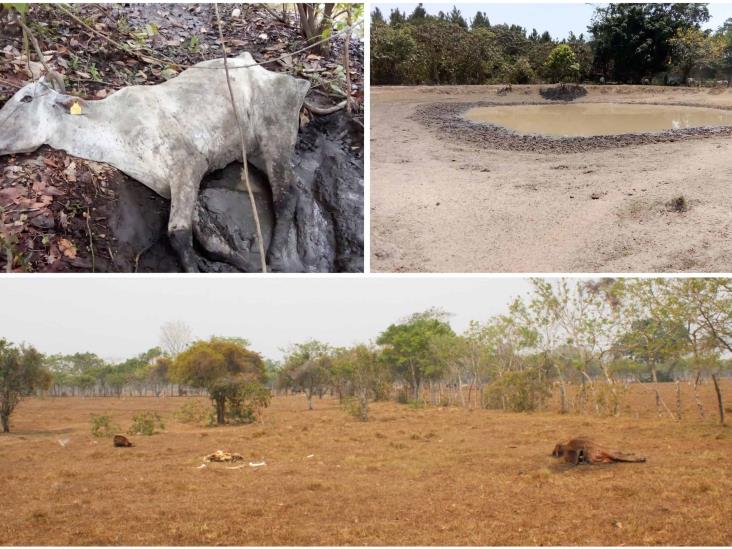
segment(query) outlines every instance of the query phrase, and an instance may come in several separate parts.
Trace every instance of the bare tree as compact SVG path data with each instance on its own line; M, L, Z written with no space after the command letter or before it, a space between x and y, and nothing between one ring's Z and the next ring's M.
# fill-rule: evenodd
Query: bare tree
M182 321L169 321L161 326L160 335L160 344L165 353L174 358L186 349L192 341L193 337L191 328L188 324Z

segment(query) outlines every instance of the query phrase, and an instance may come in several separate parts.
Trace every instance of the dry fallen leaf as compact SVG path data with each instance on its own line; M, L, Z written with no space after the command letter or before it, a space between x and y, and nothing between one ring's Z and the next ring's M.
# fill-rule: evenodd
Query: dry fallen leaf
M75 162L72 161L66 169L65 169L63 173L69 183L70 181L71 183L76 182L76 166Z
M73 243L66 239L60 239L58 245L59 249L65 257L72 259L76 258L77 253L77 249Z
M70 108L70 114L75 115L81 115L82 111L81 107L79 103L75 101Z

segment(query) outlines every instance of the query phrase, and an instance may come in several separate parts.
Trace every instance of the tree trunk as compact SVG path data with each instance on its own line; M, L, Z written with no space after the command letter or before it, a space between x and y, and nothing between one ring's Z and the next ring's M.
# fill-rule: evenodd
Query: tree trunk
M313 410L312 397L313 395L311 391L307 391L306 394L308 406L308 410L311 411Z
M220 398L215 401L216 403L217 425L225 425L225 398Z
M714 385L716 393L718 405L720 420L720 424L723 425L725 424L725 413L723 403L723 399L716 373L711 375Z
M6 433L10 432L9 425L9 415L7 414L2 414L1 416L0 414L0 419L2 423L2 429L4 433Z
M465 397L462 390L463 386L462 379L460 374L459 372L457 377L458 383L458 392L462 407L465 408L466 406Z
M368 421L368 394L366 389L361 389L359 392L359 416L362 421Z
M693 384L693 391L696 404L701 418L704 419L705 415L705 411L698 392L698 387L700 380L701 372L698 372Z
M566 389L564 380L560 378L560 414L566 414L567 412L566 393Z
M676 412L677 420L682 421L682 407L681 392L679 379L675 381L676 391Z

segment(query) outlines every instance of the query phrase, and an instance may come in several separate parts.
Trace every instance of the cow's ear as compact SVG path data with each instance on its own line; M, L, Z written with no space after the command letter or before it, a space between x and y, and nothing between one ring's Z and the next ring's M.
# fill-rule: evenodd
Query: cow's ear
M67 114L71 112L71 110L75 103L83 105L83 101L76 97L65 95L58 94L53 100L53 104L57 107L63 109Z
M66 90L65 89L64 81L63 76L58 73L54 71L49 71L49 73L43 76L40 81L41 83L59 93L64 94Z

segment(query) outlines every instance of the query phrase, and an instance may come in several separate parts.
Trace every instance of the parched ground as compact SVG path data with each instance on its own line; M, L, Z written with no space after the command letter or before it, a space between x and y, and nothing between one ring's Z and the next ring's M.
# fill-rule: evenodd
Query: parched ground
M415 118L415 112L429 104L477 102L506 103L540 103L539 86L514 86L512 93L497 95L498 86L373 87L371 93L371 269L377 272L728 272L732 264L732 195L730 191L732 138L720 136L610 148L580 152L517 152L464 141L437 128L429 129ZM648 86L587 86L588 93L576 102L667 103L732 108L732 92L727 89L654 87ZM690 209L678 212L668 204L683 195Z
M713 391L708 383L701 388L708 419L699 422L688 389L684 384L685 420L656 419L648 386L633 388L621 418L602 418L552 413L516 414L454 408L413 408L392 403L372 404L370 422L356 422L331 398L315 402L315 411L307 413L303 396L276 397L259 425L213 428L180 425L172 416L188 398L32 399L22 403L13 419L13 434L0 436L0 465L3 503L0 507L0 545L696 545L730 545L732 541L732 430L714 425ZM556 441L583 433L611 446L647 455L648 463L574 467L557 463L549 454ZM134 437L134 448L113 448L110 439L93 439L89 433L90 413L109 413L120 427L127 428L134 413L156 409L166 421L166 431L151 437ZM204 455L219 449L242 453L247 466L232 470L221 464L198 469ZM673 403L673 386L663 387L668 402ZM266 461L262 468L249 468L248 461Z

